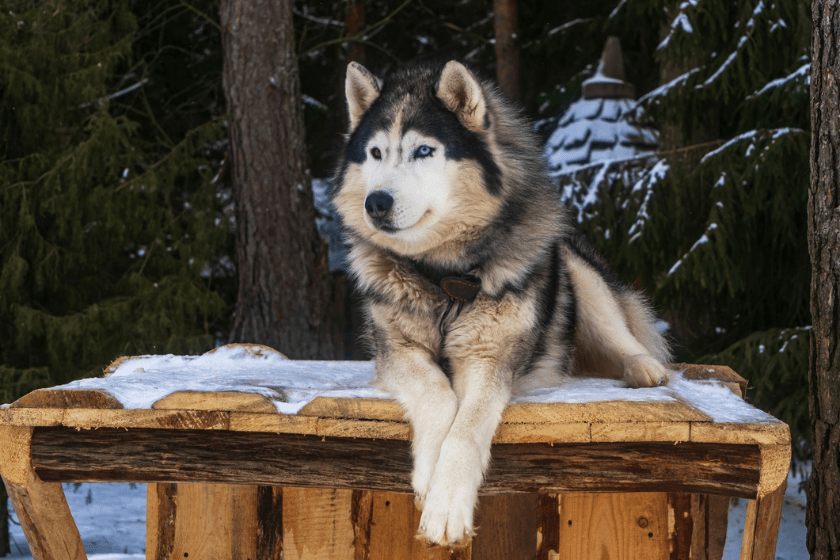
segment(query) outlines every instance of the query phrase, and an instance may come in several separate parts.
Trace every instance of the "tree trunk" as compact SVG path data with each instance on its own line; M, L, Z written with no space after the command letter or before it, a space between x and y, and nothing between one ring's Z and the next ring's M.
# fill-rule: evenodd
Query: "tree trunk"
M516 0L494 0L495 53L496 57L496 76L498 84L509 98L516 101L520 101L519 60L519 53L517 43L517 9Z
M346 36L351 37L356 35L362 31L365 27L365 12L363 0L347 0L347 9L345 21ZM365 53L364 44L359 42L354 42L349 45L349 51L347 59L347 63L352 62L356 62L363 65L365 64Z
M291 0L260 2L256 0L224 0L220 6L224 55L223 79L228 108L231 114L230 133L234 193L237 211L237 249L239 288L231 341L266 344L294 359L342 358L340 338L331 318L331 286L325 247L316 234L310 176L306 168L303 122L293 35Z
M840 2L836 0L814 0L812 4L813 25L811 83L811 114L812 132L811 155L811 185L808 204L808 242L812 266L811 307L813 326L810 339L811 347L809 370L809 399L814 451L813 470L807 498L807 547L814 560L840 560L840 300L840 190L840 50Z

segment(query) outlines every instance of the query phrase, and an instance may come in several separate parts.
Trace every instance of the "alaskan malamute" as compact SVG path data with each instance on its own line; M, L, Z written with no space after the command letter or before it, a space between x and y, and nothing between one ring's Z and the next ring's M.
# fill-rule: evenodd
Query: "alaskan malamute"
M643 298L618 281L572 227L544 170L543 154L529 124L492 84L482 80L458 61L443 65L421 64L397 70L384 83L356 62L348 66L345 86L351 128L332 192L350 247L349 266L364 297L379 387L395 396L402 405L413 430L413 486L422 515L418 535L433 544L452 545L468 542L473 533L473 513L479 487L490 459L491 441L510 396L534 387L556 385L572 374L622 378L632 387L649 387L665 382L670 348L654 326L654 313Z

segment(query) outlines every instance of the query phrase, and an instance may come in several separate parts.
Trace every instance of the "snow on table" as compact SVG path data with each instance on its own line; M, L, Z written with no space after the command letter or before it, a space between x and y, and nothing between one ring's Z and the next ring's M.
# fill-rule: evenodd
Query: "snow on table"
M177 391L258 393L269 399L281 414L295 414L317 397L391 399L389 395L371 386L374 374L374 363L367 361L296 361L268 348L254 345L229 345L198 356L152 355L120 359L106 370L106 377L78 380L53 389L105 390L119 401L126 409L149 409L157 401ZM622 380L590 378L571 378L558 386L534 390L514 398L512 403L589 403L623 401L627 402L682 403L705 414L718 423L779 423L773 417L749 405L720 383L691 381L684 378L681 372L673 372L670 381L664 386L631 390Z

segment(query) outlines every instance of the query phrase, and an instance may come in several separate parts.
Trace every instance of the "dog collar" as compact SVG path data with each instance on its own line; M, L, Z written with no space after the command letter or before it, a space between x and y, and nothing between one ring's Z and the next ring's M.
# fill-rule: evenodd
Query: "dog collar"
M417 273L432 283L438 286L452 299L465 303L469 303L475 300L481 287L481 280L473 274L460 274L454 271L442 269L412 259L410 262Z
M444 292L452 298L456 299L461 302L470 302L474 301L481 287L481 282L479 278L470 275L464 276L451 276L443 278L440 282L439 285Z

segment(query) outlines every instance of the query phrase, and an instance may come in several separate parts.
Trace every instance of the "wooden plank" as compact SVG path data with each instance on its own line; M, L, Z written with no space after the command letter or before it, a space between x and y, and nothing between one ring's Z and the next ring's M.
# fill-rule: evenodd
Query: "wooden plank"
M175 532L171 560L189 558L201 559L236 560L256 557L257 511L257 487L244 485L237 486L220 484L178 484L177 505L178 511L175 522Z
M694 521L692 517L692 494L682 493L669 493L667 498L669 513L669 524L670 560L698 560L691 557L692 549L692 539L694 527Z
M354 534L354 560L369 560L371 552L371 532L372 528L374 492L365 490L354 490L352 493L351 510L351 522L353 526Z
M374 440L378 439L401 440L409 441L411 433L408 424L397 422L391 422L360 420L327 419L319 419L317 430L317 435L329 437L340 437L363 438Z
M230 343L220 347L221 348L236 348L240 347L245 348L247 354L249 354L254 357L265 357L271 355L279 356L285 359L289 359L283 353L269 346L255 343ZM206 352L204 355L214 354L219 348L215 348Z
M502 416L502 422L530 424L543 423L615 423L638 422L685 422L689 421L712 422L712 418L680 402L653 402L608 401L604 402L576 403L513 403L506 408Z
M452 550L442 547L431 547L416 537L421 515L414 505L414 496L409 494L381 492L372 492L372 507L369 533L370 533L369 555L364 560L468 560L472 557L470 545Z
M40 426L54 426L61 425L65 410L57 409L4 408L0 410L0 425L11 426L25 426L29 427Z
M586 423L546 423L542 424L499 424L493 439L493 443L586 443L590 441L590 425Z
M774 560L781 517L781 512L784 500L787 484L786 480L773 492L749 502L748 506L740 558L742 560Z
M573 558L577 560L600 560L604 558L620 558L624 560L669 560L669 531L667 495L663 493L611 494L587 494L565 494L560 496L560 548L558 558Z
M229 426L229 413L212 411L168 410L138 410L134 409L118 410L70 409L64 411L61 425L78 429L114 428L172 429L191 430L227 430Z
M257 414L238 412L230 412L230 422L229 429L233 431L248 432L285 433L307 435L317 435L320 419L315 417L306 417L278 414Z
M476 521L477 533L472 542L472 556L477 559L488 560L533 560L537 545L537 523L538 493L530 494L511 494L480 497L477 509Z
M557 560L559 555L560 507L559 496L556 494L538 493L536 536L536 553L533 560Z
M257 522L257 560L283 560L283 498L284 488L275 486L259 486L258 491Z
M625 422L621 423L591 424L591 438L593 442L685 442L690 440L691 423L687 422Z
M727 532L728 520L728 514L730 498L726 496L719 496L703 494L692 494L691 499L691 517L693 521L693 533L691 537L691 560L721 560L724 550Z
M283 498L283 532L284 560L354 560L355 552L353 525L351 520L352 500L352 490L303 488L285 488Z
M381 420L400 422L405 422L404 414L400 406L395 400L371 398L316 397L297 413L301 416L315 416L325 418L339 418Z
M62 427L36 428L33 435L32 463L41 478L48 481L111 481L118 480L250 484L365 489L410 493L411 454L409 441L379 440L239 432L100 428L89 432ZM706 443L651 443L493 444L491 465L481 492L487 494L530 492L563 492L587 490L601 492L662 491L716 493L748 498L757 496L762 456L759 446Z
M674 363L669 365L670 369L675 370L683 370L683 378L690 380L715 380L727 383L736 383L740 388L740 396L745 397L749 382L727 366L721 365L687 364L683 363Z
M0 473L32 553L35 560L87 560L79 532L73 519L60 483L47 483L41 480L32 469L30 460L32 428L0 426L0 449L4 449L0 461Z
M22 397L10 405L13 408L28 408L93 409L123 409L123 405L113 396L104 389L71 389L47 388L36 390Z
M790 444L791 440L789 427L782 422L757 424L753 423L696 423L692 425L691 441L700 442L708 442L754 444Z
M150 408L160 410L198 410L221 411L232 411L271 414L278 414L277 408L270 399L261 394L231 391L217 392L183 391L177 391L153 403Z
M175 527L177 516L177 484L147 484L146 540L146 560L167 560L172 558L175 539Z

